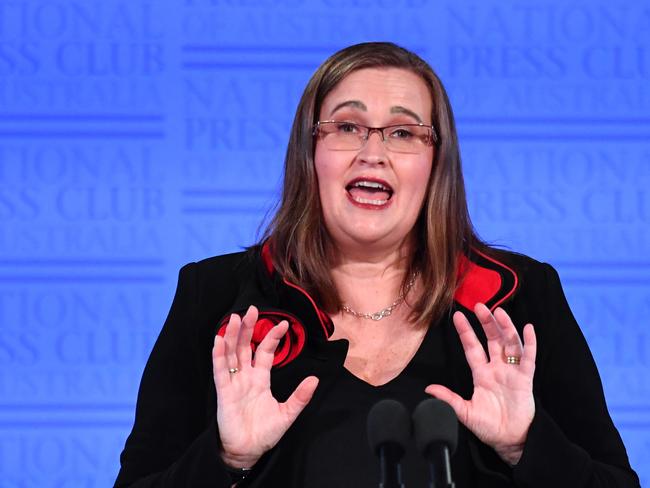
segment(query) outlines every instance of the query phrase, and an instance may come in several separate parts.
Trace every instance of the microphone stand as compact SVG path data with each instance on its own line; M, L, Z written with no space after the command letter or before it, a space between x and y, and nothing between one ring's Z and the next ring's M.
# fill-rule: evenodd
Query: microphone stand
M452 479L451 472L450 453L447 446L443 445L439 456L441 463L438 464L442 467L442 472L436 470L436 464L432 458L436 455L431 452L428 458L430 481L428 488L455 488L455 484Z
M380 478L379 488L406 488L406 487L402 480L401 471L401 463L390 460L395 458L395 456L391 456L390 446L384 445L379 448Z

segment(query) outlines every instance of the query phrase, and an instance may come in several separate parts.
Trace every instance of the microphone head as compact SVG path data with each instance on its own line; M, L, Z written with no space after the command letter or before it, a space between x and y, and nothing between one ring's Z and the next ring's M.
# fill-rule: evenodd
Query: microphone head
M458 440L458 420L455 412L450 405L443 401L438 399L431 398L422 401L416 408L413 413L413 421L415 436L415 440L418 451L426 458L428 457L432 447L437 446L447 446L451 455L455 452Z
M406 407L401 403L395 400L389 399L384 399L375 404L371 409L367 418L367 431L370 448L375 455L379 455L379 450L384 447L387 453L397 461L402 457L411 434L411 421Z

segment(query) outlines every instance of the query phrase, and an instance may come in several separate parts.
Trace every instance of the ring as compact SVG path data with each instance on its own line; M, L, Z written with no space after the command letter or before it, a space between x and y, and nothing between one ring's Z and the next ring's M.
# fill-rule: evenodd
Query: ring
M229 368L229 370L228 370L230 374L234 374L238 372L239 370L239 369L235 367L236 368Z
M519 365L521 360L521 357L517 356L506 356L506 363L508 364Z

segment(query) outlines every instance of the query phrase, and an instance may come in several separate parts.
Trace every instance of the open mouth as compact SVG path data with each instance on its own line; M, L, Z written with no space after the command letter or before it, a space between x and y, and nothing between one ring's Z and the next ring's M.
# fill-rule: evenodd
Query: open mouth
M365 205L378 206L382 206L387 204L393 194L393 188L386 182L381 180L365 178L356 178L347 185L346 189L350 197L354 202Z

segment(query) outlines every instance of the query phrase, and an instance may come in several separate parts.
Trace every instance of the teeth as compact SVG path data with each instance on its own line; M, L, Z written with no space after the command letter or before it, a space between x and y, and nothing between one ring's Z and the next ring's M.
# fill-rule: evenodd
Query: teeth
M353 197L353 200L359 203L380 206L384 205L389 201L387 200L379 200L369 199L357 197Z
M355 187L363 187L379 189L387 191L391 191L387 187L377 182L367 181L359 181L354 184Z

